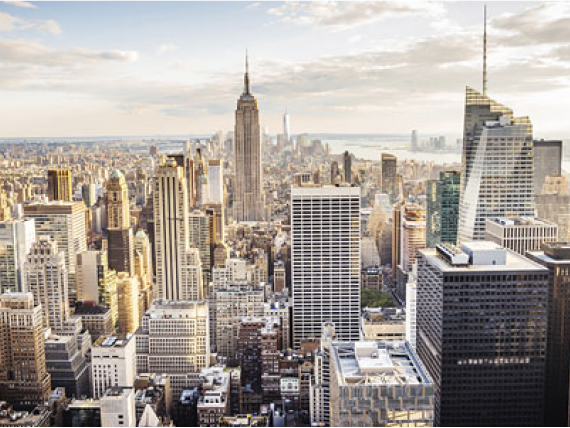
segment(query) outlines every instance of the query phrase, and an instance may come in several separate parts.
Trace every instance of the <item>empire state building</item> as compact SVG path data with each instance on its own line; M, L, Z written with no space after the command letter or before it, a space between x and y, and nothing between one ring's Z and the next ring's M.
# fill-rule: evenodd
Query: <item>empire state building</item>
M235 129L235 189L233 205L233 211L234 219L239 222L246 221L259 221L263 219L263 202L261 168L261 151L260 136L259 113L256 99L250 92L250 87L247 55L246 58L246 69L244 77L244 90L237 103Z

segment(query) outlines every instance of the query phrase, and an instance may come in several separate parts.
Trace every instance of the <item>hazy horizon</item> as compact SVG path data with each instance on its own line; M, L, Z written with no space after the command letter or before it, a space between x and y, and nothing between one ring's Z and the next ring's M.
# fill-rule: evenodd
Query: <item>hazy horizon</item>
M261 124L273 134L280 132L283 112L290 112L292 133L405 134L416 128L422 135L461 135L463 123L465 85L481 90L483 2L342 2L338 3L224 2L33 2L14 1L0 3L0 96L9 101L0 105L0 138L155 135L185 134L188 129L203 135L218 129L231 130L235 106L242 89L245 48L249 49L252 90L259 103ZM569 97L570 43L566 30L570 25L569 3L487 2L489 96L512 108L517 116L531 116L536 138L565 138L570 128L564 115L566 101Z

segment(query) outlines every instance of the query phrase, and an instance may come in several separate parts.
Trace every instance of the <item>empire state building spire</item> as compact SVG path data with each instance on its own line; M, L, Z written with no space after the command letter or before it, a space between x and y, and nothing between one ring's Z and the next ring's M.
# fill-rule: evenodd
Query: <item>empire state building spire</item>
M250 95L250 88L249 73L248 58L248 54L246 49L245 61L245 65L244 84L244 95Z

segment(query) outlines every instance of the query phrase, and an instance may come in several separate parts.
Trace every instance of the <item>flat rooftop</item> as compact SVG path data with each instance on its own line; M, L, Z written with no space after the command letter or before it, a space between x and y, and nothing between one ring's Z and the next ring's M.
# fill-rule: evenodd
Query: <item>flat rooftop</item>
M118 348L125 347L133 337L133 334L129 334L124 337L112 336L102 337L98 339L94 346L94 347L113 348Z
M432 380L424 370L412 349L406 341L359 341L357 342L333 342L333 358L339 379L339 385L343 386L354 385L394 385L398 386L411 385L431 384Z
M505 264L481 264L453 265L446 260L439 254L435 248L423 249L419 250L429 261L434 266L443 272L451 273L456 272L499 272L544 271L545 269L542 265L512 251L505 249L497 244L486 241L476 241L468 243L471 250L476 251L496 251L505 250Z
M105 392L104 399L109 398L114 398L125 397L129 395L133 390L133 388L131 387L120 387L116 386L118 387L111 387Z
M550 242L542 244L542 251L530 251L526 254L531 258L540 260L542 262L552 264L570 264L570 242Z
M487 219L487 223L488 222L494 223L505 227L522 226L555 226L555 224L539 218L533 217L496 217L494 218Z
M311 183L309 184L302 184L300 185L292 184L291 190L291 194L295 196L311 196L315 197L322 196L360 196L360 187L355 185L352 186L347 183L343 183L338 185L324 184L315 184Z
M170 319L174 320L179 319L183 319L203 316L207 311L208 303L204 300L196 300L198 301L185 300L175 301L177 300L155 299L152 303L150 308L144 315L152 320L159 319Z

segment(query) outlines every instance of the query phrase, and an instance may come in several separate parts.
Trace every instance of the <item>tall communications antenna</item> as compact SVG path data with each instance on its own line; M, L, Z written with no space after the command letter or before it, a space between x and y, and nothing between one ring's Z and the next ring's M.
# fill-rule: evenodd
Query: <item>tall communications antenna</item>
M248 55L248 51L246 48L245 57L245 64L244 85L244 94L249 95L250 93L250 87L249 72Z
M483 44L483 95L487 95L487 9L485 3L484 8L484 23Z

